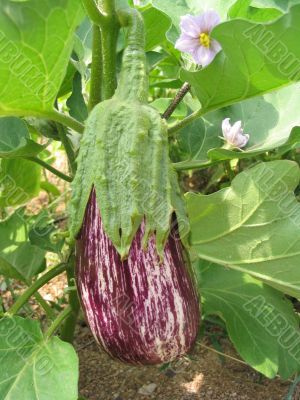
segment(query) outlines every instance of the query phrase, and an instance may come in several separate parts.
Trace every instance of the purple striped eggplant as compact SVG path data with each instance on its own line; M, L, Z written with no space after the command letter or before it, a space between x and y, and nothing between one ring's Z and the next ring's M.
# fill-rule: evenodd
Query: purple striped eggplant
M140 365L163 363L172 361L190 350L195 341L199 324L199 306L198 297L188 270L184 249L174 228L165 245L163 261L161 261L156 248L155 239L151 236L146 250L143 249L142 242L144 231L144 222L139 228L131 246L128 257L125 261L121 261L120 255L104 231L94 189L93 188L86 210L82 228L77 241L76 279L80 298L87 321L96 340L109 355L124 362Z

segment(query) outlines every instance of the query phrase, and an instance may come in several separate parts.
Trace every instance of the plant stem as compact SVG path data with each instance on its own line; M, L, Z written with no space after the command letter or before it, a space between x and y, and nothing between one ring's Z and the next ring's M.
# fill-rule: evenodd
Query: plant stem
M67 129L63 126L57 122L57 126L59 137L63 145L67 155L69 164L69 167L71 171L72 175L74 175L76 171L76 160L75 153L73 149L72 145L68 137L67 136Z
M195 160L190 162L186 161L177 163L173 163L173 166L176 171L180 171L196 169L204 169L209 168L223 162L223 160L213 161L209 161L205 163L202 162L198 160Z
M30 298L33 295L43 286L49 282L50 280L64 272L66 269L66 264L59 264L59 265L53 268L38 279L18 298L11 308L7 311L7 316L12 316L18 313L18 312L27 302Z
M55 319L55 314L54 310L53 310L39 293L40 292L36 292L34 295L36 299L41 306L44 310L48 319L53 320Z
M191 87L189 83L185 82L183 85L180 89L176 95L174 99L170 105L167 109L162 115L162 118L166 120L167 120L171 117L173 113L181 102L185 96L189 91Z
M65 319L69 317L69 316L72 312L72 309L70 305L63 310L53 322L49 328L45 333L44 335L45 339L49 339L57 330Z
M70 128L79 133L83 133L84 131L84 125L75 119L65 114L63 114L58 111L54 109L53 111L46 113L45 113L41 116L44 118L50 119L63 125Z
M56 169L49 164L40 159L36 157L26 157L24 158L28 160L34 162L38 164L60 178L68 182L72 182L73 179L69 176L68 176L61 172Z
M226 161L224 161L224 168L228 178L230 182L234 179L235 175L233 170L232 169L230 160Z
M83 0L83 4L90 19L91 19L93 23L99 26L105 24L105 16L99 9L95 1L96 0Z
M75 329L80 308L80 305L76 290L69 291L69 303L71 308L71 312L68 316L61 330L61 336L60 336L62 340L67 342L72 343L74 338ZM75 258L73 253L68 262L69 266L67 270L67 274L68 282L69 287L74 286L75 280L74 270Z
M200 109L193 113L188 116L181 121L175 124L170 126L168 129L168 133L171 135L175 133L186 126L193 122L195 120L199 118L204 114L202 110L203 109Z
M119 23L117 18L113 17L109 25L101 28L102 51L103 69L103 99L105 100L110 99L113 95L115 91L117 85L116 70L116 53L117 41L119 29Z
M102 66L102 47L101 32L99 26L93 24L93 54L91 71L90 90L90 95L88 108L90 112L97 104L101 102L102 96L102 75L103 71Z

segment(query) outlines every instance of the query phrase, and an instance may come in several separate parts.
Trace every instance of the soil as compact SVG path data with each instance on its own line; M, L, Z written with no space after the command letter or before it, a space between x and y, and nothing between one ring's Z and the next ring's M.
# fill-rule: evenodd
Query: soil
M291 384L278 379L270 380L264 378L242 362L238 361L238 356L227 339L223 340L222 345L225 354L237 359L236 360L226 357L225 362L221 360L220 356L210 347L206 340L197 343L194 350L189 359L185 359L163 370L159 367L136 367L119 363L113 360L97 347L87 327L77 327L76 346L80 360L80 394L89 400L146 400L150 399L163 400L284 400Z

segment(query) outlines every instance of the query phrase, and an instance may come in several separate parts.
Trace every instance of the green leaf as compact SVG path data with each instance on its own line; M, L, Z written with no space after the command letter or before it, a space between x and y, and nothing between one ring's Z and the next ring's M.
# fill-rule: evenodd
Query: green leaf
M77 70L76 69L72 62L70 61L68 64L67 70L63 81L58 93L57 97L59 98L65 96L70 93L72 92L74 76Z
M61 194L60 190L53 184L47 181L42 181L40 185L41 189L45 191L50 194L54 195L56 197L60 196Z
M242 18L258 22L265 22L273 20L281 16L282 12L276 8L258 8L250 6L254 2L251 0L238 0L231 8L229 12L230 19L238 18Z
M2 0L0 12L0 71L1 75L0 90L1 94L0 103L0 115L35 115L46 114L52 111L54 102L65 75L69 59L73 46L73 33L84 15L80 0L55 0L47 1L33 0L26 2L12 2L8 0Z
M230 338L237 350L245 361L254 368L269 378L273 378L279 373L283 379L287 379L292 375L300 370L300 360L299 345L300 335L298 319L290 302L280 293L247 274L223 268L223 267L200 260L198 267L201 273L201 278L199 285L203 303L203 310L205 315L218 314L226 323L227 330ZM287 341L292 333L294 339Z
M24 210L19 210L6 220L0 223L0 273L7 277L19 279L27 281L35 275L41 272L45 266L45 253L46 252L31 244L28 239L28 230L30 227L28 224L28 219L24 214Z
M252 0L252 5L255 7L259 7L263 8L268 7L276 8L285 12L292 6L300 3L300 1L298 0Z
M82 79L81 75L77 72L74 77L73 84L73 89L72 94L67 101L67 105L69 108L69 112L71 116L81 122L83 122L87 119L88 115L88 111L87 108L82 92Z
M171 25L171 20L166 15L155 8L151 7L145 10L142 14L144 19L145 24L146 38L146 51L151 50L157 46L161 45L161 43L165 40L165 36Z
M43 336L38 322L18 317L1 319L0 322L0 397L4 400L20 399L25 400L51 400L55 399L66 400L74 400L78 398L78 358L75 351L71 345L62 341L56 337L46 340Z
M190 125L181 130L178 136L179 147L185 156L187 162L194 161L205 164L209 161L213 162L219 160L250 158L263 153L279 148L279 151L285 152L300 145L300 116L298 112L300 101L300 85L296 84L264 96L248 100L207 114L205 117L195 121ZM221 138L222 136L222 121L226 118L230 118L232 123L241 120L243 124L244 131L250 135L249 141L246 147L242 151L223 149L224 142ZM180 163L183 167L184 162Z
M260 164L239 174L232 182L231 186L208 196L190 193L186 196L191 225L191 244L194 250L200 258L237 270L248 273L281 291L295 297L300 297L300 274L299 270L300 238L299 222L300 218L300 206L294 195L294 190L299 183L300 171L296 163L289 161L276 161Z
M54 236L55 233L57 233L57 228L54 224L52 218L46 210L43 210L40 214L34 217L34 223L28 234L29 239L31 244L40 248L47 251L55 253L60 253L62 249L64 243L64 239L56 239Z
M232 20L219 25L212 31L212 36L218 40L223 49L209 66L197 72L181 71L181 79L190 83L202 105L202 114L237 102L275 90L300 79L300 48L298 42L298 29L300 21L300 6L296 6L291 9L290 13L269 24L257 24L244 20Z
M38 195L40 188L40 182L41 170L40 166L30 161L19 159L2 159L0 162L0 207L16 206L25 204L32 198Z
M0 118L0 157L3 158L31 157L36 155L44 149L44 147L35 142L30 139L29 131L27 126L25 122L18 118L12 117L6 117L4 118Z
M29 117L25 119L29 126L29 129L35 133L39 134L46 137L46 138L53 139L57 141L61 140L60 139L58 130L56 122L49 120L44 119L32 118Z

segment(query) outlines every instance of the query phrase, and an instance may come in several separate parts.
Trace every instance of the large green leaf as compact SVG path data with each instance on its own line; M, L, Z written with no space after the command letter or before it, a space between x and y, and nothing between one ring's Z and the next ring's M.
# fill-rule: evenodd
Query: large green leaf
M22 159L2 159L0 162L0 207L16 206L25 204L27 202L38 194L40 190L40 182L41 170L40 166L30 161Z
M0 115L36 115L51 112L55 99L65 75L73 44L73 34L83 15L83 10L80 0L32 0L25 2L14 2L7 0L2 0L0 11L0 73L1 77L0 86Z
M1 319L0 322L0 396L2 400L51 400L55 399L66 400L76 400L78 397L78 358L75 351L71 345L62 341L56 337L46 340L43 336L38 322L17 317Z
M268 151L278 148L283 152L300 145L300 115L298 112L300 105L300 84L295 84L275 92L259 97L235 104L229 107L209 113L204 117L195 121L190 125L181 130L178 137L179 147L187 158L187 162L195 161L206 164L209 161L224 160L238 158L249 158ZM232 123L242 119L244 131L250 135L249 141L246 147L242 151L238 151L223 149L224 141L221 139L222 135L222 121L226 118L230 118ZM180 166L184 166L184 161Z
M142 14L144 19L145 24L146 36L146 51L151 50L162 43L165 39L166 32L168 31L171 25L171 20L166 15L155 8L151 7L145 10Z
M22 210L19 210L6 220L0 223L0 274L1 274L7 277L19 279L27 281L35 275L43 270L45 266L44 258L45 256L45 251L36 246L32 245L29 241L28 236L28 231L30 228L27 219Z
M190 193L186 196L191 225L191 245L200 258L238 270L248 273L264 281L270 285L288 294L300 298L300 269L299 265L300 249L300 206L295 197L293 192L300 180L300 170L296 163L289 161L276 161L260 164L239 174L232 182L232 186L207 196Z
M279 9L283 11L288 11L288 9L292 6L300 3L300 1L298 0L252 0L252 2L251 4L256 7L260 7L263 8L267 7L271 7Z
M219 25L215 28L212 34L220 43L223 49L209 66L197 72L182 70L181 78L189 82L192 86L201 103L203 113L216 109L259 95L275 90L300 79L300 47L298 41L298 36L300 20L300 6L294 6L288 14L269 24L260 24L238 19L229 21Z
M229 12L230 19L237 18L242 18L258 22L264 22L273 20L277 18L282 15L282 12L276 8L260 8L252 7L253 1L251 0L238 0L231 8Z
M18 118L14 117L2 117L0 120L0 157L3 158L31 157L36 155L44 149L44 147L35 142L30 139L29 131L27 126L25 122Z
M298 348L300 337L299 323L291 304L281 293L247 274L227 269L201 260L198 266L201 278L199 282L199 286L203 303L203 310L205 314L217 314L225 321L230 338L243 359L254 368L268 377L273 378L279 373L285 380L295 373L300 371L300 355ZM293 339L287 340L292 333Z

